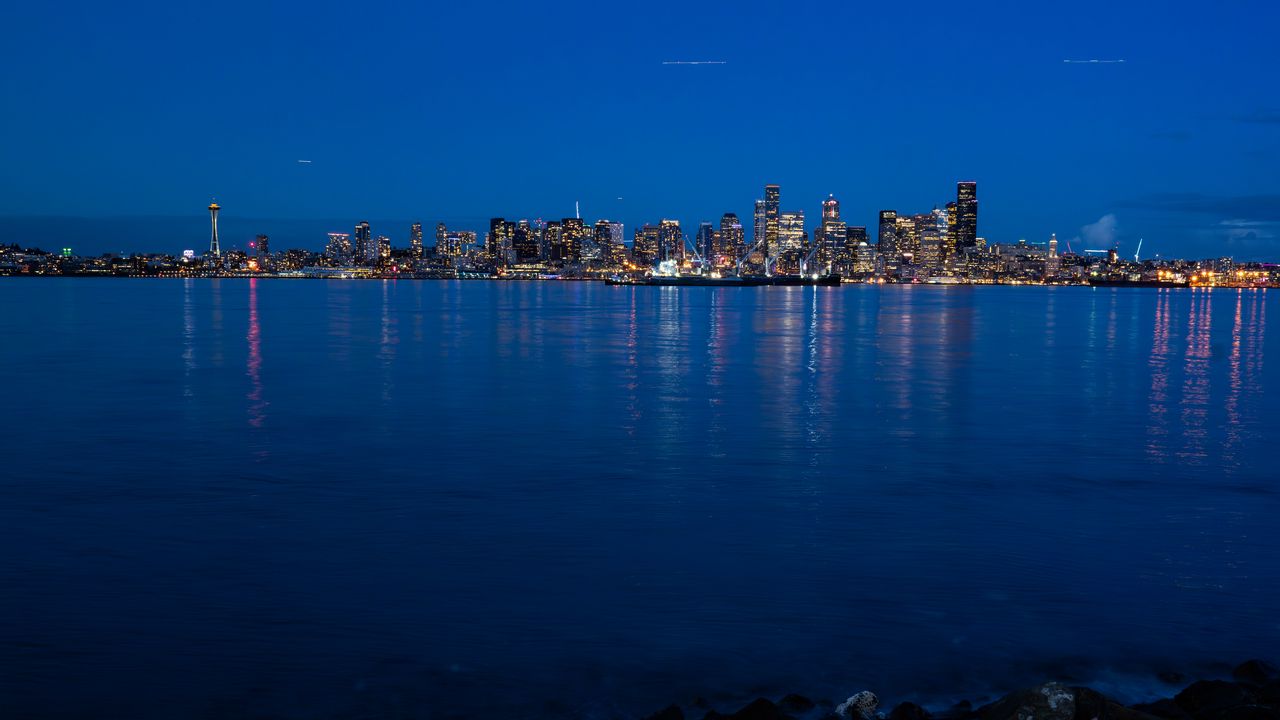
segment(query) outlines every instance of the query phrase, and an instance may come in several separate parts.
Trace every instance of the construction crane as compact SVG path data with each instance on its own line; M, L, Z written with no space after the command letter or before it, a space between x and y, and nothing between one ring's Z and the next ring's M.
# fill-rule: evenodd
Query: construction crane
M815 257L820 247L820 243L815 242L810 250L801 261L800 266L800 274L803 276L808 274L808 265Z
M1143 241L1144 239L1140 238L1134 257L1134 263L1140 262L1139 255Z

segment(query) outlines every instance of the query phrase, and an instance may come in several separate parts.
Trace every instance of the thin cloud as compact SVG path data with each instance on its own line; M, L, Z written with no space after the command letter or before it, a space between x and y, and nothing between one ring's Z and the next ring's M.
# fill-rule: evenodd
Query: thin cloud
M1080 234L1071 241L1093 249L1109 248L1115 245L1118 234L1118 220L1115 214L1109 213L1092 223L1083 226L1080 230Z
M1195 193L1165 193L1145 196L1121 202L1117 205L1123 208L1171 213L1195 214L1213 216L1220 220L1236 219L1275 222L1280 221L1280 194L1269 194L1226 196L1212 196Z

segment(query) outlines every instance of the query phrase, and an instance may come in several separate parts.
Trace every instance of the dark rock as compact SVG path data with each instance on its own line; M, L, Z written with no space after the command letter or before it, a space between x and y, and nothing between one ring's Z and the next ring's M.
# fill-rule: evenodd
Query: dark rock
M1191 720L1191 715L1171 699L1164 699L1153 702L1135 705L1131 709L1148 715L1166 720Z
M1280 679L1267 684L1256 691L1257 701L1261 704L1272 707L1280 707Z
M931 716L929 712L917 704L909 702L903 702L896 706L888 715L888 720L930 720Z
M1215 716L1215 720L1280 720L1280 712L1273 708L1256 705L1245 705L1218 712Z
M649 716L645 720L684 720L684 714L680 707L672 705Z
M782 698L778 703L778 707L785 712L794 713L803 713L811 710L817 705L814 701L804 696L792 693Z
M1074 720L1155 720L1153 716L1136 709L1126 707L1092 689L1083 687L1072 688L1075 694L1075 711Z
M970 720L976 717L976 713L970 701L966 700L962 700L947 710L939 714L939 717L948 720Z
M1245 662L1235 668L1232 674L1235 680L1239 683L1257 688L1265 686L1280 679L1280 669L1268 662L1261 660L1254 659Z
M1210 720L1224 711L1253 704L1255 698L1247 689L1235 683L1219 680L1196 681L1173 698L1175 703L1197 720Z
M713 710L704 715L704 720L794 720L791 716L786 714L774 703L764 698L758 698L731 715L724 715Z
M1075 720L1075 691L1059 683L1048 683L1039 686L1010 693L999 700L978 710L978 716L983 720Z

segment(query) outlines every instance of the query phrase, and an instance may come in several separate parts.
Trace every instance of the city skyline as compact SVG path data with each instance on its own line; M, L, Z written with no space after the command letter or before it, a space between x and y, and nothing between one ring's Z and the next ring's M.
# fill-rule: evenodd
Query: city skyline
M333 53L331 39L347 36L346 17L337 6L263 12L233 1L177 39L161 30L162 6L92 9L71 18L39 5L17 8L15 22L29 29L7 49L19 71L2 88L16 111L0 120L8 137L0 186L0 242L29 242L30 218L128 218L137 233L157 238L151 249L175 233L163 218L183 216L193 199L216 197L239 217L280 222L241 232L228 215L224 243L262 231L278 238L301 237L311 218L477 221L496 213L509 217L567 216L579 200L585 213L635 226L658 212L692 227L732 210L749 225L752 208L739 202L767 181L782 184L797 198L841 197L845 214L868 224L883 207L931 208L941 185L961 175L982 181L994 239L1111 237L1126 245L1142 237L1164 255L1269 257L1276 244L1280 123L1264 70L1280 63L1267 32L1280 9L1250 2L1204 16L1190 3L1174 3L1161 10L1087 3L1029 10L977 4L960 13L941 1L925 3L908 17L888 7L802 6L775 13L753 2L599 8L573 2L544 7L371 8L361 18L375 53ZM68 219L55 243L86 247L100 236ZM685 57L724 60L724 66L668 66L660 62ZM1071 58L1125 58L1124 64L1062 63ZM796 208L816 217L817 201Z

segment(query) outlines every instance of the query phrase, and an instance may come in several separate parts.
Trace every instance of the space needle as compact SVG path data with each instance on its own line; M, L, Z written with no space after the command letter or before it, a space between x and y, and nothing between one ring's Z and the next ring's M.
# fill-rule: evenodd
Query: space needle
M220 248L218 235L217 218L220 208L214 200L208 207L211 217L211 236L210 253L216 257L220 257Z

